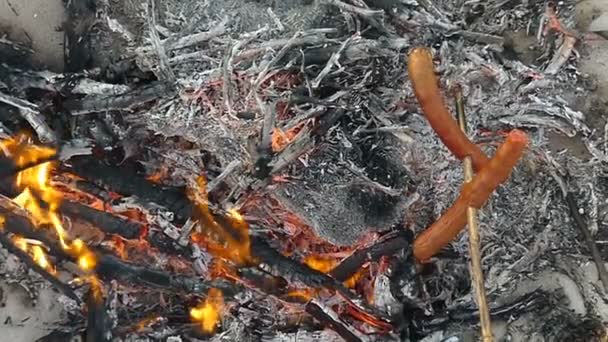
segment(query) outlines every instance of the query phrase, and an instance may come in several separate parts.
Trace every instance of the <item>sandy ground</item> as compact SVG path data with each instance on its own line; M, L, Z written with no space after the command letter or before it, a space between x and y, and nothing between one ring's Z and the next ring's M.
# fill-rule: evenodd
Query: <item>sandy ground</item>
M0 0L0 29L8 33L11 39L30 42L35 52L34 61L48 65L52 70L61 70L63 66L63 33L57 30L64 19L64 11L61 0ZM58 296L54 291L47 289L42 290L36 302L32 301L24 288L16 284L8 284L0 275L0 341L33 341L47 334L53 327L53 323L61 320L63 315L61 304L57 303ZM593 127L602 128L606 120L604 114L608 105L608 41L590 41L580 48L581 58L579 65L581 72L586 73L596 82L597 88L590 100L586 100L581 109L593 116ZM528 288L542 287L548 289L562 287L572 300L572 309L583 314L585 310L582 299L582 294L570 277L559 272L548 272L539 276L528 284ZM582 0L577 7L577 29L584 31L595 18L603 14L608 14L608 0ZM593 264L579 265L580 275L588 286L598 282L597 273ZM12 256L4 260L0 252L0 263L14 263ZM496 322L496 334L505 329L500 329L501 322ZM608 321L608 307L607 309L602 318ZM520 340L530 340L528 337Z
M60 29L65 16L64 8L61 0L0 0L0 31L8 31L9 39L29 43L35 52L33 56L34 62L40 63L46 65L54 71L61 71L63 68L63 33Z

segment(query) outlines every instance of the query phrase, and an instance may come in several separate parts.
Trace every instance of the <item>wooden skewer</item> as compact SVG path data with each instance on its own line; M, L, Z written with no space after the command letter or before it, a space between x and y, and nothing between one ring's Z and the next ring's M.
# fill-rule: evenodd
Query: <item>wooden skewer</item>
M470 206L467 209L467 219L469 234L469 250L471 261L471 270L473 283L479 309L482 338L483 342L493 342L493 337L491 323L486 297L484 285L484 279L481 262L481 258L478 223L477 209ZM456 86L455 96L458 124L465 135L467 132L467 127L465 115L462 89ZM473 166L471 157L466 157L463 159L464 169L464 179L465 183L471 182L473 178Z

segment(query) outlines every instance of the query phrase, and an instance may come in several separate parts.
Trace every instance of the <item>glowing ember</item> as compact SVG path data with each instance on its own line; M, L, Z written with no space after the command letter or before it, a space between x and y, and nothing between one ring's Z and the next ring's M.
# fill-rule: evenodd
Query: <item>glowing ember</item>
M215 330L220 320L224 304L222 292L219 289L211 288L208 293L207 299L197 307L190 310L190 315L192 320L200 324L202 330L207 333L213 333Z
M279 152L283 150L288 144L292 142L303 127L303 122L297 126L288 130L285 132L279 128L274 128L272 135L272 148L273 152Z
M311 300L314 296L316 296L318 291L311 289L299 289L288 292L286 296L287 297L292 300L294 300L302 302L307 302Z

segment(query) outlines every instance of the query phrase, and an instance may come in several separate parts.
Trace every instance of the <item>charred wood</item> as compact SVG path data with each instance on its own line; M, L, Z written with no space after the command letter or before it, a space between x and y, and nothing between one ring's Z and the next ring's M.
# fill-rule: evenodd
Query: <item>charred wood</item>
M92 284L87 294L87 317L86 342L107 342L111 341L111 333L108 325L109 319L106 310L105 302L98 284Z
M228 295L236 293L236 289L233 285L223 281L206 281L199 277L167 273L162 271L131 264L111 255L103 254L98 254L98 258L95 271L102 279L113 279L134 284L150 286L175 292L191 293L201 293L206 292L211 288L217 288L222 290L222 292Z
M260 268L267 270L271 274L280 276L288 280L291 284L298 283L314 288L325 288L342 291L346 293L350 293L348 289L334 279L327 275L311 268L304 264L285 256L271 246L261 237L251 236L251 250L253 254L260 262Z
M393 255L404 249L409 248L413 238L411 231L396 231L385 235L376 243L368 247L355 251L353 254L346 258L329 273L333 278L339 281L345 281L357 272L364 263L371 261L376 261L383 256L388 256Z
M100 229L105 233L110 234L116 234L128 239L133 239L138 237L143 227L139 223L126 219L124 219L106 212L98 210L76 202L68 201L63 201L60 206L59 210L65 215L82 219L94 225Z
M191 217L192 207L183 190L171 187L165 187L151 182L136 174L132 169L118 165L112 166L92 157L77 157L70 160L70 166L69 170L78 175L87 179L95 184L120 194L127 196L135 196L140 200L149 203L154 203L166 208L174 213L178 222L182 223Z

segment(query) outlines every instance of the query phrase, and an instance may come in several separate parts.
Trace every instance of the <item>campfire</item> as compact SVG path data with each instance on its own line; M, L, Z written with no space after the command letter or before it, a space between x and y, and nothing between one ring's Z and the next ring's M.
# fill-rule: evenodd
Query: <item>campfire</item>
M46 337L84 335L87 341L181 340L346 341L389 341L446 338L455 325L470 327L486 342L496 338L496 323L545 312L550 319L533 326L545 330L549 321L585 322L587 336L601 335L598 321L567 313L568 296L542 287L523 293L514 290L523 273L538 270L545 254L564 246L548 245L554 226L570 222L566 204L586 239L602 280L605 274L601 257L566 180L573 178L542 145L543 124L563 132L590 132L578 113L552 96L519 89L524 79L527 87L562 70L578 36L559 19L556 5L518 7L527 17L543 12L538 38L562 38L563 44L543 72L506 57L505 41L489 23L497 14L485 13L482 21L458 22L441 10L475 10L457 1L317 1L295 5L311 21L306 29L300 15L272 6L257 14L258 5L251 4L252 15L268 16L265 27L246 22L248 4L232 8L235 18L207 3L198 8L189 2L160 5L152 0L145 2L144 30L136 35L110 16L112 6L99 4L98 12L107 19L109 31L131 42L121 61L57 73L19 69L13 64L0 65L0 100L11 114L0 118L0 245L30 273L56 290L72 320ZM186 7L212 24L206 30L184 31ZM561 114L561 122L549 124L538 112ZM570 245L579 230L563 228ZM567 89L566 78L555 80L555 88ZM88 32L91 45L101 37ZM512 289L517 295L501 298ZM525 23L514 17L513 26Z

